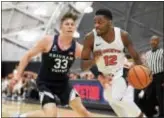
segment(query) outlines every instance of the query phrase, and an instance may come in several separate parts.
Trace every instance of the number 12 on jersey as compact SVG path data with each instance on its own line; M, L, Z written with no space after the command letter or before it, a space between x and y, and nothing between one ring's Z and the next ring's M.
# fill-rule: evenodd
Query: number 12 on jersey
M112 65L116 65L117 63L117 55L109 55L111 56L105 55L107 56L104 56L105 65L107 66Z

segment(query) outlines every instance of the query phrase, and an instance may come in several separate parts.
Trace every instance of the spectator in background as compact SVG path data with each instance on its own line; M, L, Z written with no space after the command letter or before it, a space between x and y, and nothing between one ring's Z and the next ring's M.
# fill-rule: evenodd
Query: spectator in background
M69 76L70 79L73 80L77 80L77 76L76 73L70 73Z
M21 100L26 98L28 93L29 97L30 97L31 91L37 91L36 86L35 88L36 81L35 81L37 74L33 72L27 71L24 72L22 77L22 81L17 82L17 78L15 76L17 72L17 66L16 66L12 73L8 75L3 83L3 93L6 94L8 94L3 97L7 96L9 99L16 100Z
M93 73L89 72L86 73L86 78L85 79L89 80L93 80L94 78L94 77Z
M77 79L81 79L80 76L80 74L77 74Z
M8 90L9 80L6 76L3 80L2 78L2 87L1 85L2 89L2 97L6 97Z
M16 77L18 65L16 65L14 70L13 71L13 79L16 79Z

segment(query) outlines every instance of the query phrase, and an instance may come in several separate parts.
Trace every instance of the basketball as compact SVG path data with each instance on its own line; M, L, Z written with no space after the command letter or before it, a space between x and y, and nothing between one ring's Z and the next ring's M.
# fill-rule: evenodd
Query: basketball
M138 89L142 89L148 86L152 81L152 75L148 68L145 67L141 65L136 65L130 69L128 73L128 80L129 84L131 84L134 88Z

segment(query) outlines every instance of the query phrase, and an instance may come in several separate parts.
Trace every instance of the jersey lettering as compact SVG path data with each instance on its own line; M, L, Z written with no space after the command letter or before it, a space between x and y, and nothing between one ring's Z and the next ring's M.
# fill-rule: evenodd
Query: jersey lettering
M104 56L105 65L107 66L112 65L116 65L117 63L117 56L115 55L109 55L111 56L105 55L107 56Z

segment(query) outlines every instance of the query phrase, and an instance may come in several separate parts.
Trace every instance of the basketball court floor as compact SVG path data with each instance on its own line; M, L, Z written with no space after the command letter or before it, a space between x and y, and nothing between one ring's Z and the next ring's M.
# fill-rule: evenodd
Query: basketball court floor
M27 103L12 101L10 101L2 99L2 117L10 117L17 113L22 113L20 114L25 113L31 111L38 110L40 109L40 105L38 104ZM58 116L61 117L80 117L77 113L72 110L68 108L58 108ZM111 111L107 112L109 111L92 110L88 110L91 111L93 113L94 117L115 117L115 114Z

